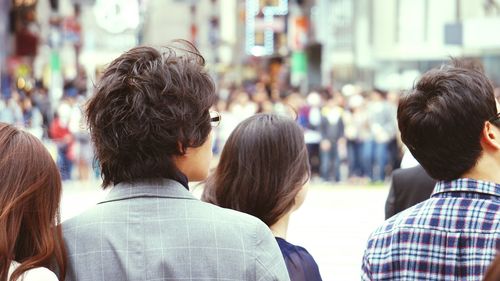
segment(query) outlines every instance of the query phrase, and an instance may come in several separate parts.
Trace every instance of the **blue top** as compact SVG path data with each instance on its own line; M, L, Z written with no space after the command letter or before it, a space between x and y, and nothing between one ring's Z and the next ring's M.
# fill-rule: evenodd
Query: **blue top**
M483 275L496 254L496 248L500 243L500 184L464 178L448 182L442 181L438 182L431 198L390 218L370 236L363 260L363 271L362 280L482 280Z
M322 279L320 275L318 267L315 261L308 251L302 247L291 244L282 238L276 237L279 247L283 255L286 265L291 281L321 281Z

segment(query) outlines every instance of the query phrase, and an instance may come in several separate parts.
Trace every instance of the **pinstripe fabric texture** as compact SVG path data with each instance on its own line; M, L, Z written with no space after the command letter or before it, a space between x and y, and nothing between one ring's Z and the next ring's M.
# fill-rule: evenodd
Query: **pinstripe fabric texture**
M288 273L278 246L268 227L259 220L248 215L202 202L197 199L178 182L166 179L115 185L105 199L97 205L84 213L63 223L63 231L69 257L69 265L66 281L105 281L146 280L150 281L171 280L289 280Z
M390 218L370 236L363 260L362 271L362 280L481 280L483 275L496 253L496 249L500 244L500 185L483 181L462 178L454 181L437 183L431 198Z

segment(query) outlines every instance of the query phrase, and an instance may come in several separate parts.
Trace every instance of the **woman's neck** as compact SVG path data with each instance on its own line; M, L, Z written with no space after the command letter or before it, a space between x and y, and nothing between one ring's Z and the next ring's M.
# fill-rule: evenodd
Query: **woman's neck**
M292 212L288 212L288 213L281 217L276 223L271 226L270 227L271 231L275 237L278 237L286 240L287 233L289 221L290 213Z

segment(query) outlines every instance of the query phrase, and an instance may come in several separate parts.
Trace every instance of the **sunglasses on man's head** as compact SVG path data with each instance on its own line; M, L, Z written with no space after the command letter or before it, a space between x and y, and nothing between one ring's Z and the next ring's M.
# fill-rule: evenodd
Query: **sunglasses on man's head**
M210 122L212 127L216 127L220 124L221 118L221 116L219 112L215 111L211 111L209 112L210 116Z

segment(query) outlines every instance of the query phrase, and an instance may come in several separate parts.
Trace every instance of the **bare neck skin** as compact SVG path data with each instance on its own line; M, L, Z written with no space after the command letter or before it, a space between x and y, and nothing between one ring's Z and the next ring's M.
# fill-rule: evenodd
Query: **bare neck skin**
M483 150L480 157L475 166L463 175L461 176L463 177L492 182L500 184L500 173L498 172L500 169L500 128L498 128L486 121L481 138L481 145Z
M500 184L500 165L496 159L494 155L488 155L483 152L483 154L478 162L472 169L465 173L462 177L491 182L495 183Z
M306 195L308 191L308 184L305 184L297 194L294 201L294 206L285 214L274 224L270 226L270 228L274 236L277 237L281 238L286 240L287 236L287 232L291 213L298 209L303 203L306 197Z
M280 218L276 223L271 226L270 227L271 231L275 237L278 237L286 240L289 221L290 215L292 211L289 211L289 212Z

